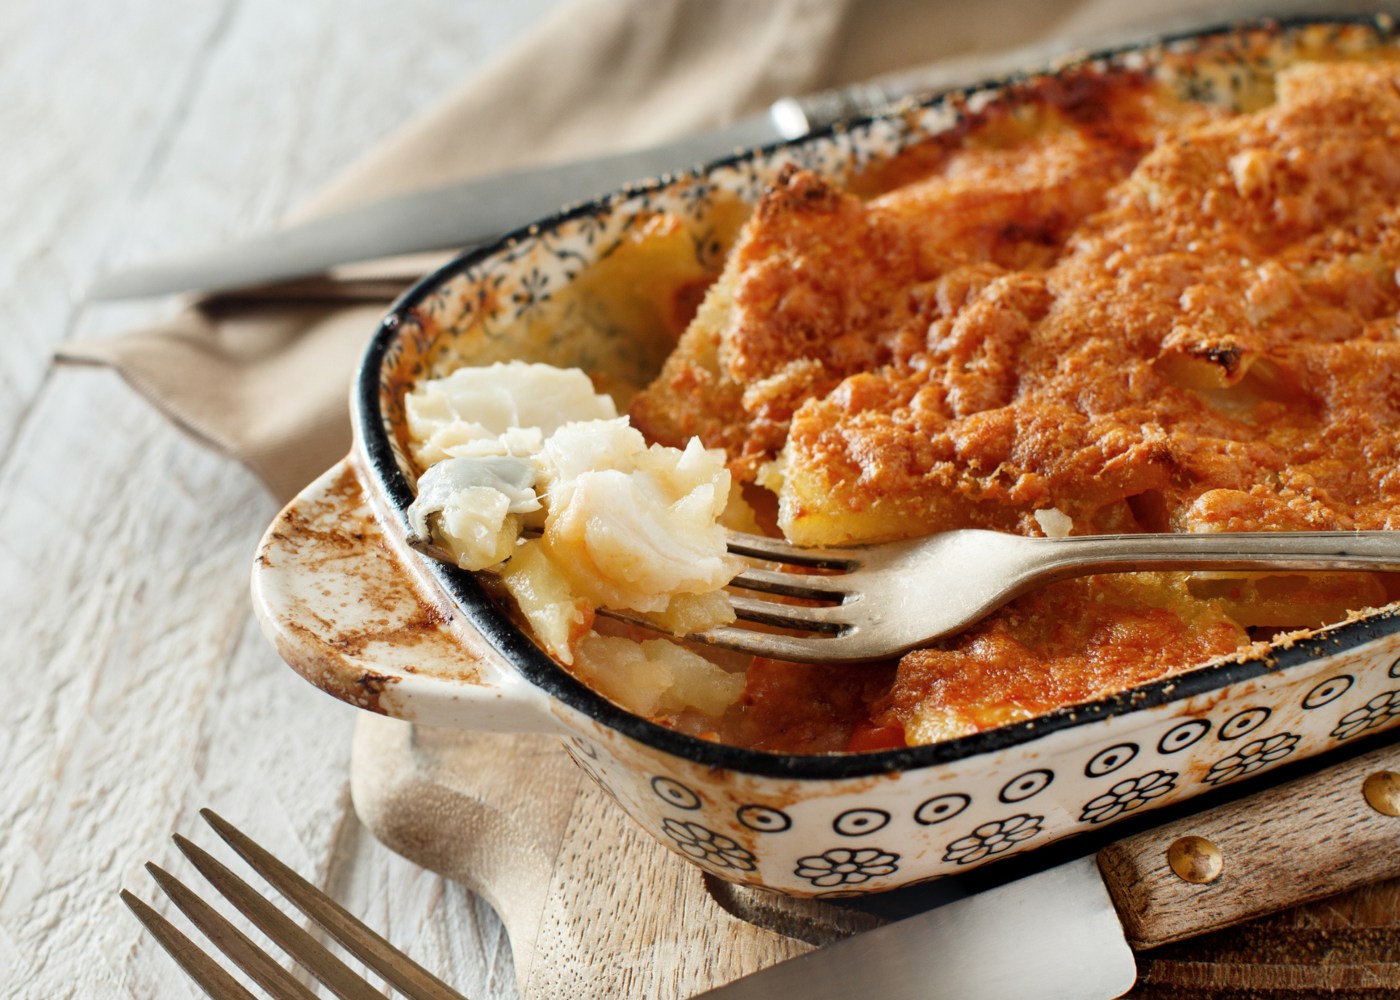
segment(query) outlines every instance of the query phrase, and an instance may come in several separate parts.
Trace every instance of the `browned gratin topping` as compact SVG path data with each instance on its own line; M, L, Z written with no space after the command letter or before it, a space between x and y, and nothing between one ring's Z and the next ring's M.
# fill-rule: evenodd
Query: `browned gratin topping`
M1300 64L1278 74L1275 100L1253 113L1233 113L1171 98L1147 76L1085 73L1043 83L1035 99L992 110L955 138L928 143L882 171L900 186L864 197L793 168L765 195L662 375L631 405L632 420L651 440L682 447L691 434L727 452L736 480L776 493L776 528L803 545L877 541L966 526L1038 534L1037 510L1067 514L1074 533L1400 528L1400 74L1393 61ZM1400 596L1387 578L1367 574L1291 576L1137 574L1063 582L1022 598L969 632L883 668L820 669L757 663L728 739L784 751L860 749L953 737L1115 692L1236 650L1274 629L1315 626Z

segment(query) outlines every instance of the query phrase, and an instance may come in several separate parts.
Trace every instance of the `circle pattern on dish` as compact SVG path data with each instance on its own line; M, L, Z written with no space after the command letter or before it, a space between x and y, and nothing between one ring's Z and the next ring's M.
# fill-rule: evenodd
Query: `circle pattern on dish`
M651 781L651 786L656 794L664 801L678 808L686 810L694 810L699 809L702 803L698 794L683 784L671 778L664 776L654 776Z
M1096 754L1085 767L1085 775L1089 777L1101 777L1113 773L1131 762L1139 754L1139 746L1134 743L1123 743L1105 749Z
M960 793L943 794L927 800L915 810L914 819L921 825L936 825L950 820L963 812L971 803L971 798L967 795Z
M756 832L767 833L784 832L792 827L792 819L784 811L770 807L751 804L740 807L736 813L736 818L741 825Z
M837 816L833 823L833 829L839 834L852 837L865 835L883 829L890 821L892 815L884 810L871 808L859 808L846 811Z
M1247 709L1233 716L1220 726L1216 737L1222 741L1229 741L1237 739L1252 732L1262 726L1272 714L1272 710L1267 707L1260 706Z
M1158 742L1158 751L1163 755L1181 752L1198 742L1207 735L1211 728L1211 722L1204 719L1195 719L1183 723L1170 729Z
M1005 803L1014 803L1028 799L1038 794L1051 784L1054 779L1053 771L1046 769L1037 769L1025 773L1011 780L1000 790L999 799Z
M1345 694L1352 686L1355 679L1349 675L1338 675L1322 682L1312 689L1304 698L1302 702L1302 708L1309 710L1317 709L1330 703Z

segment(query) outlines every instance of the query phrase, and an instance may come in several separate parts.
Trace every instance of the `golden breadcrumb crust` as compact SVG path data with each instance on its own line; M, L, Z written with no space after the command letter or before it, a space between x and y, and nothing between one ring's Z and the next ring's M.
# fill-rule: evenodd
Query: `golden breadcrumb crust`
M1038 534L1035 511L1058 508L1076 532L1400 529L1400 66L1382 62L1302 64L1279 73L1273 103L1238 115L1173 98L1148 76L1086 72L1045 83L1035 99L988 111L972 126L906 154L899 187L865 197L793 167L763 197L696 317L655 382L632 402L632 419L651 439L678 446L693 434L727 452L736 478L775 489L782 532L804 545L876 541L965 526ZM1316 577L1300 587L1143 575L1064 582L1022 599L964 635L905 657L877 694L824 673L823 692L798 692L764 668L753 672L749 713L734 738L775 749L829 749L854 727L901 728L910 743L946 738L1124 689L1247 645L1252 629L1316 625L1397 596L1390 581L1366 575ZM816 734L790 722L809 701L842 718Z

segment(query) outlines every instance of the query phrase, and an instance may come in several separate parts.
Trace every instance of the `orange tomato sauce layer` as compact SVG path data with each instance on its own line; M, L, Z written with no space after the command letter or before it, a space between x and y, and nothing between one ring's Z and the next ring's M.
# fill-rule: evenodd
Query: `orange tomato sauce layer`
M966 526L1038 535L1037 511L1056 509L1071 518L1073 534L1400 528L1400 68L1389 62L1301 64L1278 74L1272 103L1241 114L1174 99L1146 75L1081 73L1038 83L1035 99L989 108L955 135L913 148L850 190L793 167L763 197L697 315L656 381L631 404L632 419L653 441L682 446L691 434L727 451L736 480L776 492L776 527L801 544L881 541ZM815 752L934 742L1091 700L1239 650L1279 629L1312 627L1400 597L1390 579L1373 575L1130 574L1065 581L1023 597L965 633L882 666L829 668L755 662L744 702L718 737L766 749Z

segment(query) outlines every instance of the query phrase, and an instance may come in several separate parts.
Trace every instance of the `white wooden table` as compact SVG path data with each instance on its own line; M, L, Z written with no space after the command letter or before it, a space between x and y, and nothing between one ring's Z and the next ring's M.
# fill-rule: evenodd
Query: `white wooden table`
M160 896L141 867L147 859L197 881L168 838L177 829L212 847L196 810L212 805L474 999L507 997L515 990L508 945L491 911L461 888L391 855L360 827L350 806L347 782L353 710L311 688L282 665L252 619L246 594L250 558L276 506L248 471L190 441L108 371L53 367L50 353L63 338L113 333L174 311L172 302L84 307L78 299L95 274L109 266L263 229L412 113L432 105L558 0L340 0L187 2L183 0L12 0L0 6L0 295L0 650L7 690L0 732L0 979L6 995L29 997L190 997L198 993L117 900L123 884L150 901Z

